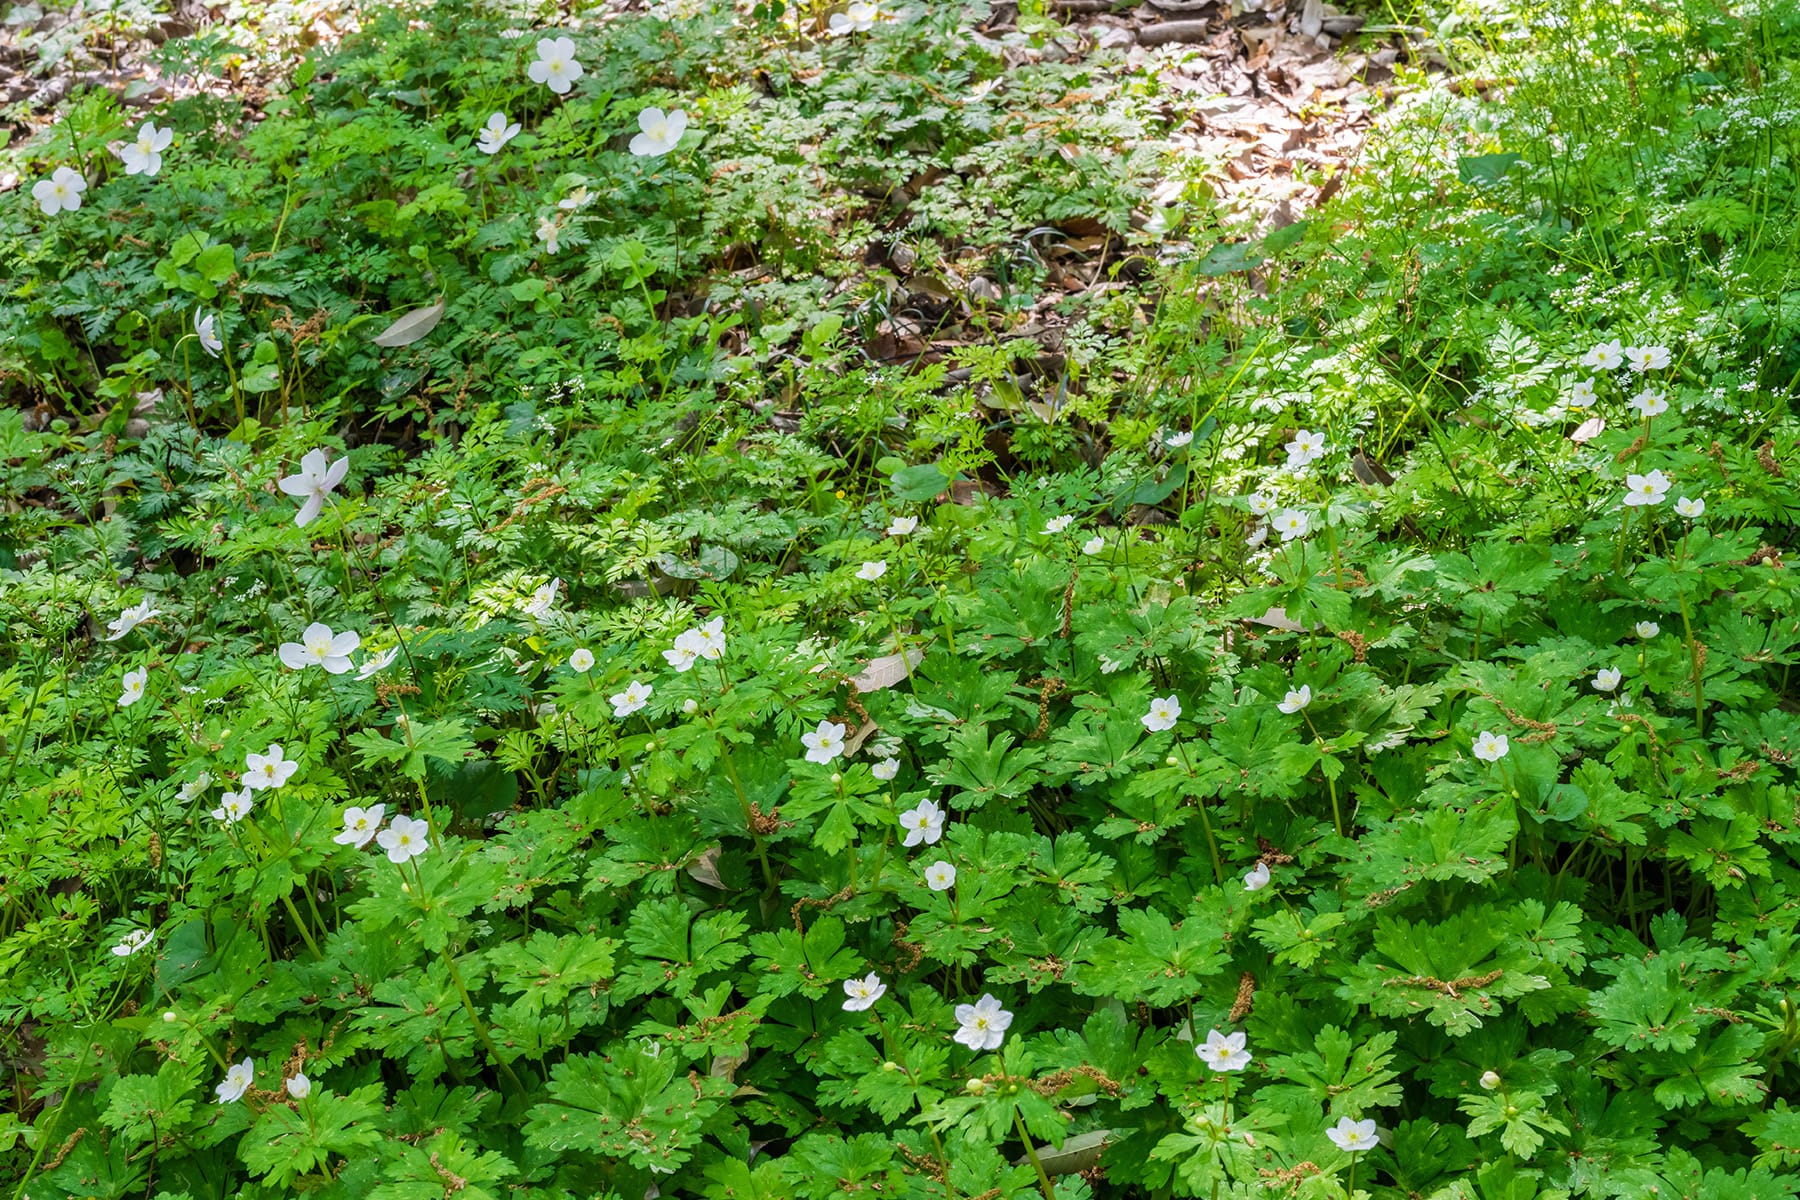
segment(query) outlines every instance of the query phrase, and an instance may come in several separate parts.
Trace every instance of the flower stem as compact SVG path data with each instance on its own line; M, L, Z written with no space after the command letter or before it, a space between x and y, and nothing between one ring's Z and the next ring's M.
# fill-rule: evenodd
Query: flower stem
M1020 1111L1015 1104L1013 1115L1016 1128L1023 1142L1026 1156L1036 1172L1040 1188L1046 1200L1055 1200L1054 1187L1037 1154L1030 1134L1023 1121Z

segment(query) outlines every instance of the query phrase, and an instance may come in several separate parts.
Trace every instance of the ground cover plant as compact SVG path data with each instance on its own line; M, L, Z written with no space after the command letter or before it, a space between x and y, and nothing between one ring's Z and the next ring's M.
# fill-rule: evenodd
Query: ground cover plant
M81 88L4 151L18 185L0 196L0 621L0 1021L12 1104L0 1120L0 1176L23 1197L939 1197L1756 1198L1800 1196L1800 834L1797 592L1787 564L1800 507L1792 126L1800 6L1645 3L1368 10L1336 54L1388 61L1394 92L1359 161L1309 183L1317 206L1278 218L1227 204L1228 163L1194 164L1179 139L1197 117L1168 64L1050 6L686 4L623 12L370 6L341 44L267 49L281 80L257 102L202 88L145 110ZM162 47L169 73L226 73L254 56L205 30ZM1272 5L1214 14L1237 47Z

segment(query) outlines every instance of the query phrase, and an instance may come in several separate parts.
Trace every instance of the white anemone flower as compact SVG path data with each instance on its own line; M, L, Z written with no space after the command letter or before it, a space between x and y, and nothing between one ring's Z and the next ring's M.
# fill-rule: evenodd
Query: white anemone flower
M247 787L238 792L227 791L222 795L220 805L211 811L210 815L222 824L228 826L236 824L250 813L254 807L254 798L252 790Z
M1619 687L1622 681L1622 671L1617 668L1605 668L1598 671L1592 682L1592 686L1597 690L1604 692L1613 692Z
M1153 733L1166 731L1174 728L1181 714L1182 709L1177 696L1172 694L1162 698L1153 698L1148 711L1139 719L1146 730Z
M946 891L956 883L957 873L955 866L946 861L939 860L926 868L924 874L927 884L932 891Z
M351 630L335 633L325 623L313 622L302 632L302 641L281 643L277 652L282 663L291 669L299 670L316 665L322 667L327 673L335 675L347 672L352 666L350 655L360 644L360 635Z
M1675 505L1675 510L1681 517L1692 520L1704 515L1706 504L1703 498L1684 497L1679 497Z
M303 528L319 515L331 493L345 478L349 464L346 456L328 464L324 450L314 448L302 457L300 469L296 474L279 479L277 485L282 492L290 496L304 498L304 503L296 515L295 524Z
M871 30L883 18L878 5L872 0L851 0L842 13L833 13L828 22L829 34L835 38Z
M1646 420L1668 412L1669 404L1663 394L1652 389L1644 389L1629 399L1627 403Z
M683 110L666 111L657 107L648 107L637 114L641 132L633 137L629 145L630 153L638 157L658 157L668 154L676 148L688 126L688 116Z
M806 748L805 761L821 764L828 764L843 753L846 728L844 724L822 720L816 729L802 734L801 741Z
M1639 638L1647 640L1654 638L1660 633L1660 628L1657 622L1650 620L1637 622L1633 630Z
M124 673L122 680L122 691L117 703L118 707L123 708L131 706L141 699L145 693L147 678L147 667L141 667Z
M117 944L110 948L112 955L122 958L131 956L151 943L155 936L153 930L145 929L136 929L126 933Z
M142 623L161 614L150 599L146 599L136 605L125 608L118 617L108 623L108 634L104 640L109 641L118 641Z
M204 313L197 308L193 315L193 323L195 334L203 349L209 356L218 357L223 349L223 342L217 331L216 318L214 314Z
M653 688L649 685L633 679L621 692L613 694L608 698L613 707L613 714L615 719L621 720L643 709L647 704L653 692Z
M880 760L872 765L871 772L874 778L881 781L891 781L897 776L900 764L898 757L888 757Z
M1310 517L1303 511L1285 507L1271 519L1271 525L1280 535L1282 542L1286 543L1306 536L1310 531Z
M366 808L346 807L342 815L345 828L331 839L336 843L361 848L374 838L383 820L385 808L384 804L376 804Z
M578 673L587 673L595 664L595 657L591 651L585 648L579 648L571 653L568 664L571 669Z
M1625 353L1621 342L1617 340L1599 343L1579 360L1581 366L1586 368L1611 371L1625 364Z
M386 851L390 862L402 864L429 851L429 827L426 820L397 815L388 828L377 833L377 844Z
M63 211L77 211L82 205L82 192L88 187L85 178L78 172L66 166L55 168L50 178L38 181L32 188L32 197L46 216L54 216Z
M1066 530L1074 523L1075 519L1073 515L1064 514L1050 519L1046 523L1043 532L1048 535L1058 534Z
M1293 440L1283 445L1288 455L1287 465L1289 469L1299 470L1304 468L1324 455L1326 451L1326 441L1323 433L1300 429Z
M168 149L172 141L173 131L166 127L160 129L147 120L141 127L135 140L118 148L115 153L122 160L127 175L143 174L150 177L158 174L162 165L162 152Z
M1671 362L1671 354L1667 348L1660 346L1635 346L1625 348L1623 352L1628 366L1634 372L1641 373L1646 371L1667 369Z
M479 132L477 147L483 154L494 155L521 132L521 125L517 123L508 123L507 115L502 112L493 112Z
M885 559L863 563L855 574L858 579L867 582L872 582L882 577L887 572L887 564Z
M1476 758L1482 761L1492 763L1504 758L1509 752L1509 741L1506 735L1483 730L1474 739L1472 750Z
M1311 686L1303 684L1298 689L1291 689L1287 691L1283 700L1279 702L1278 707L1280 711L1286 714L1294 714L1308 707L1312 699Z
M533 82L545 85L558 96L567 94L584 72L576 57L577 51L572 39L565 37L539 39L537 43L538 58L528 66L528 76Z
M1628 474L1626 480L1627 494L1623 502L1626 507L1653 506L1662 504L1672 483L1659 468L1646 474Z
M360 682L367 680L387 669L395 660L399 653L399 646L393 646L367 658L358 670L357 678Z
M250 1088L254 1080L255 1070L253 1060L247 1056L242 1062L229 1067L224 1081L216 1086L216 1094L221 1105L239 1100Z
M297 1073L296 1075L286 1080L284 1086L289 1096L297 1100L305 1100L312 1092L312 1083L304 1073Z
M1374 1148L1378 1143L1375 1120L1371 1119L1355 1121L1346 1116L1341 1118L1336 1126L1326 1131L1328 1137L1339 1149L1353 1153Z
M1252 1060L1252 1054L1246 1049L1247 1038L1244 1032L1234 1032L1228 1035L1215 1028L1209 1032L1205 1042L1195 1048L1196 1055L1216 1073L1240 1072L1246 1069Z
M944 813L935 802L928 799L923 801L916 807L901 814L899 823L906 832L903 845L908 848L921 844L935 844L941 839L944 827Z
M959 1028L953 1039L975 1051L995 1050L999 1048L1013 1019L1013 1014L1004 1009L997 998L985 993L974 1005L957 1005L954 1011Z
M843 987L846 997L842 1007L847 1012L859 1012L868 1010L886 993L887 987L873 970L863 978L844 981Z
M1244 875L1243 883L1247 891L1257 891L1267 886L1271 880L1271 871L1266 862L1258 861L1254 867Z
M246 766L241 782L246 791L280 788L288 782L299 768L298 760L285 758L282 746L277 743L271 743L263 754L250 753L246 754Z

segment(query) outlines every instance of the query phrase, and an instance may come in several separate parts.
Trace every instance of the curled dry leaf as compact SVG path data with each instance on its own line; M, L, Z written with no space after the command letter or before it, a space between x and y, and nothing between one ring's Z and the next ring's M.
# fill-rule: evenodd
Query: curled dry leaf
M436 304L412 310L397 319L373 339L374 343L385 348L397 348L412 344L427 336L441 320L446 307L446 300L440 299Z

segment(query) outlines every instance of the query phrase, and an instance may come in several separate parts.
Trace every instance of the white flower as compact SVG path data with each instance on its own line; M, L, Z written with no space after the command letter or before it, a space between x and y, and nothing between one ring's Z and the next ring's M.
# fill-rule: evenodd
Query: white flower
M147 667L141 667L123 674L122 691L117 703L120 708L129 707L144 696L147 679Z
M1081 551L1085 556L1096 556L1103 552L1106 546L1104 535L1097 534L1082 544Z
M57 167L49 179L41 180L32 186L32 197L46 216L53 216L63 211L75 211L81 207L82 200L81 193L87 188L87 182L81 174L70 167Z
M1182 431L1164 438L1164 445L1171 449L1177 449L1185 447L1192 442L1193 436L1192 431Z
M1196 1055L1216 1073L1244 1071L1252 1060L1252 1056L1246 1047L1247 1037L1242 1031L1227 1035L1215 1028L1209 1032L1205 1042L1195 1048Z
M1139 719L1148 732L1161 732L1174 728L1182 711L1179 701L1175 694L1162 698L1153 698L1147 713Z
M1627 494L1623 502L1628 507L1661 505L1672 483L1659 468L1646 474L1628 474L1626 480Z
M247 791L282 787L298 769L298 761L285 759L281 744L271 744L263 754L250 753L246 755L246 767L241 782Z
M869 562L864 562L855 574L859 580L870 582L877 580L885 574L887 569L887 564L885 560L880 560Z
M679 637L673 648L662 652L665 659L677 672L685 672L690 670L699 657L691 645L685 644Z
M384 804L376 804L366 809L352 806L345 809L343 815L344 829L332 839L335 843L360 848L366 845L375 835L382 822L385 808Z
M898 757L888 757L876 762L871 768L871 773L877 780L886 781L892 781L897 775L900 763Z
M1277 502L1275 498L1261 492L1254 492L1247 499L1247 505L1252 514L1258 516L1266 516L1275 511L1277 507Z
M1273 517L1271 523L1274 529L1279 532L1284 543L1306 536L1310 531L1310 518L1306 512L1286 507Z
M919 523L919 518L915 516L896 516L890 522L885 532L888 536L897 537L902 537L910 535L916 531Z
M1257 891L1268 885L1271 880L1271 872L1266 862L1259 861L1244 877L1243 882L1247 891Z
M886 993L886 986L875 972L871 972L863 978L846 980L843 984L843 989L847 997L843 1003L843 1010L850 1012L860 1012L870 1009Z
M585 648L577 648L570 656L568 664L571 669L579 673L585 673L592 669L595 663L595 658L591 651Z
M1501 1076L1493 1070L1486 1070L1479 1079L1479 1085L1485 1090L1493 1090L1499 1087L1502 1081Z
M1647 620L1636 623L1634 631L1640 639L1650 639L1656 637L1660 632L1660 626L1654 621Z
M137 605L128 607L115 619L108 623L108 634L104 640L109 641L119 640L140 624L160 614L151 601L147 599Z
M689 124L687 114L679 110L667 112L657 107L649 107L639 112L638 119L641 132L633 137L629 145L630 153L638 157L660 157L675 149Z
M1650 370L1659 370L1667 368L1671 361L1670 350L1661 346L1626 347L1623 353L1631 370L1639 373Z
M844 12L832 14L828 23L830 36L838 37L871 30L881 17L878 5L871 0L851 0Z
M202 794L213 782L209 772L203 771L192 780L182 785L178 793L178 799L184 802L190 802Z
M254 799L252 790L246 786L241 792L226 791L222 796L220 805L209 814L224 825L230 826L247 816L254 807Z
M285 1081L285 1089L291 1098L302 1101L310 1095L312 1088L312 1083L304 1073L299 1073Z
M1675 505L1675 510L1681 517L1689 519L1696 519L1704 514L1706 505L1704 498L1692 498L1683 496L1679 498Z
M127 175L143 174L154 177L160 170L162 163L162 153L172 143L173 131L168 128L159 129L151 122L147 121L141 126L135 141L120 147L115 152L124 164Z
M328 466L326 456L322 449L314 449L303 455L299 472L278 480L279 489L290 496L306 498L295 519L296 526L304 527L318 516L330 494L344 479L348 469L348 457L342 457Z
M615 719L621 720L643 709L647 704L653 692L653 687L633 679L624 690L609 697Z
M1586 368L1613 371L1624 364L1625 356L1621 341L1614 340L1598 344L1580 359L1580 365Z
M1661 393L1648 388L1629 398L1627 404L1647 420L1668 411L1670 405Z
M1322 433L1299 429L1293 441L1284 445L1288 455L1287 465L1289 469L1302 469L1325 454L1325 439Z
M1003 1009L999 1000L986 993L973 1005L956 1005L955 1015L960 1027L953 1039L975 1051L994 1050L1000 1046L1013 1019L1013 1014Z
M399 646L393 646L365 659L356 676L359 681L364 681L385 670L394 662L399 652Z
M936 844L942 836L944 824L944 813L933 801L926 799L915 808L902 813L899 823L906 833L903 845L908 848L921 844Z
M844 734L847 728L843 724L822 720L816 730L802 734L801 741L807 749L805 756L806 761L821 764L829 763L841 755L844 749Z
M505 112L494 112L489 117L484 127L479 131L477 147L481 152L490 155L496 154L509 142L521 132L521 126L518 122L509 124Z
M554 255L559 252L560 227L557 221L552 217L547 216L540 219L536 231L536 236L544 245L546 253Z
M127 958L151 943L154 937L154 931L146 929L131 930L123 936L119 943L111 948L111 952L115 957Z
M1065 514L1052 518L1046 522L1043 532L1052 535L1061 533L1070 527L1074 522L1074 516Z
M1596 689L1605 692L1612 692L1619 686L1622 680L1622 671L1616 668L1606 668L1598 671L1592 682L1592 686Z
M572 39L565 37L541 39L537 42L538 59L528 66L528 77L534 82L546 85L554 94L563 95L570 91L575 81L583 75L583 68L576 58L576 48Z
M1302 684L1298 689L1291 689L1287 691L1284 698L1278 705L1280 711L1287 714L1291 714L1301 711L1310 704L1312 697L1310 686Z
M1353 1153L1374 1148L1378 1143L1375 1120L1369 1119L1355 1122L1346 1116L1341 1118L1336 1126L1326 1131L1328 1138L1342 1150Z
M425 853L429 848L429 827L426 820L396 816L388 828L377 835L378 846L385 850L390 861L400 864Z
M535 588L529 600L520 607L523 614L536 618L540 618L548 614L554 605L561 583L559 577Z
M196 336L203 349L209 356L217 357L223 349L223 343L217 331L215 314L204 313L197 308L193 316L193 324Z
M499 36L504 40L518 40L527 36L529 31L524 29L514 28L510 28L500 31Z
M278 655L283 664L291 669L299 670L314 665L321 666L328 674L342 674L351 668L350 654L360 645L360 637L356 632L348 630L335 634L326 624L315 622L302 631L302 641L282 643L278 648Z
M713 620L685 632L681 637L687 639L697 657L709 660L716 660L722 657L726 644L723 632L723 617L715 617ZM679 638L677 644L682 644Z
M690 697L683 701L681 708L683 713L690 716L697 712L699 708L698 701Z
M250 1088L254 1080L255 1069L252 1058L246 1057L242 1062L229 1067L224 1082L216 1086L216 1092L220 1105L239 1100Z
M1590 378L1577 381L1572 386L1566 399L1566 404L1568 408L1576 410L1586 409L1596 401L1595 381Z
M575 187L568 195L558 202L558 208L567 211L577 211L591 203L594 198L585 184Z
M1507 755L1509 748L1509 741L1505 734L1497 734L1483 730L1474 740L1472 749L1476 758L1489 763L1496 762Z
M1265 524L1257 524L1245 538L1245 543L1248 549L1258 549L1266 543L1269 533L1269 527Z
M925 869L924 877L931 890L940 892L948 889L956 883L957 871L953 865L940 859Z

